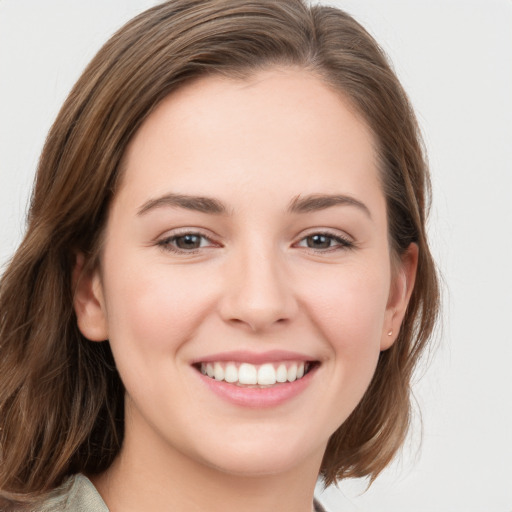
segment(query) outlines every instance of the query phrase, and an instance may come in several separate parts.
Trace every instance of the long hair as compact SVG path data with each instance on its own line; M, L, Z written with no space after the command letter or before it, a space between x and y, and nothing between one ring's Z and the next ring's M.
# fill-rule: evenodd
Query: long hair
M7 499L30 502L55 488L74 472L98 473L109 467L121 448L124 426L124 389L107 342L91 343L79 332L73 307L72 273L77 252L85 254L89 268L95 267L109 205L121 179L120 161L132 136L163 98L199 77L214 74L242 78L272 66L294 66L314 74L344 95L367 123L377 140L382 184L386 198L391 252L398 257L413 241L420 248L416 282L398 338L390 349L381 353L375 376L358 407L330 438L320 471L327 484L346 477L375 476L388 464L403 441L409 424L411 375L427 344L438 312L439 296L435 266L428 248L425 226L430 194L430 182L417 124L408 99L380 47L350 15L332 7L308 5L302 0L171 0L144 12L119 30L100 50L71 91L49 133L39 164L30 208L26 235L0 281L0 495Z

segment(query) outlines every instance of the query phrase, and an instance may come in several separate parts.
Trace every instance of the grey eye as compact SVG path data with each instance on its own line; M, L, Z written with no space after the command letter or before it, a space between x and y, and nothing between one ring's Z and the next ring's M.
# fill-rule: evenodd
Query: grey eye
M320 234L317 234L306 237L306 243L308 248L319 249L325 249L331 247L333 241L333 237L325 235Z
M350 249L354 247L354 243L351 241L343 237L328 233L316 232L318 233L313 233L301 239L297 246L322 252L335 251L339 250Z
M176 237L174 241L176 246L180 249L185 250L191 250L200 248L202 241L203 237L199 235L191 234Z

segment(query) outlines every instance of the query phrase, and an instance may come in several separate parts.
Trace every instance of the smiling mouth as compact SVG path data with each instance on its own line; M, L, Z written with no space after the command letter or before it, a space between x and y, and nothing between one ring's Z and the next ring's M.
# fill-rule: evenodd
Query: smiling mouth
M196 369L206 376L216 381L229 383L241 387L265 387L294 382L301 379L306 375L314 368L320 364L316 361L292 361L271 363L267 363L259 365L243 362L223 362L217 362L199 363L195 365Z

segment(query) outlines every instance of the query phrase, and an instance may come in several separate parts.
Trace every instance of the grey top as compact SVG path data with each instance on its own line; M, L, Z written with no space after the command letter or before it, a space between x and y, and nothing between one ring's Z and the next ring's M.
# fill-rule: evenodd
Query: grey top
M90 480L83 475L77 474L66 481L65 484L55 491L54 496L46 501L42 507L41 512L110 512L105 503Z
M54 496L46 501L37 512L110 512L105 503L90 480L83 475L77 474L67 480L65 484L54 492ZM315 498L314 505L314 512L327 512Z

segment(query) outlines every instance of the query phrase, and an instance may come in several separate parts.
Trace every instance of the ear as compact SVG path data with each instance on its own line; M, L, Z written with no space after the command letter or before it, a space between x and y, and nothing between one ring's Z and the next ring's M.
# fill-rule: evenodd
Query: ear
M381 335L381 352L391 347L396 340L398 336L414 286L418 262L418 256L419 252L418 247L415 243L411 243L397 263L393 264L390 293L387 305L383 331Z
M85 258L83 254L79 253L76 257L76 261L72 276L72 283L74 291L74 300L73 300L78 326L82 334L88 339L92 341L105 341L108 337L108 325L101 277L98 269L91 270L87 270L85 266Z

